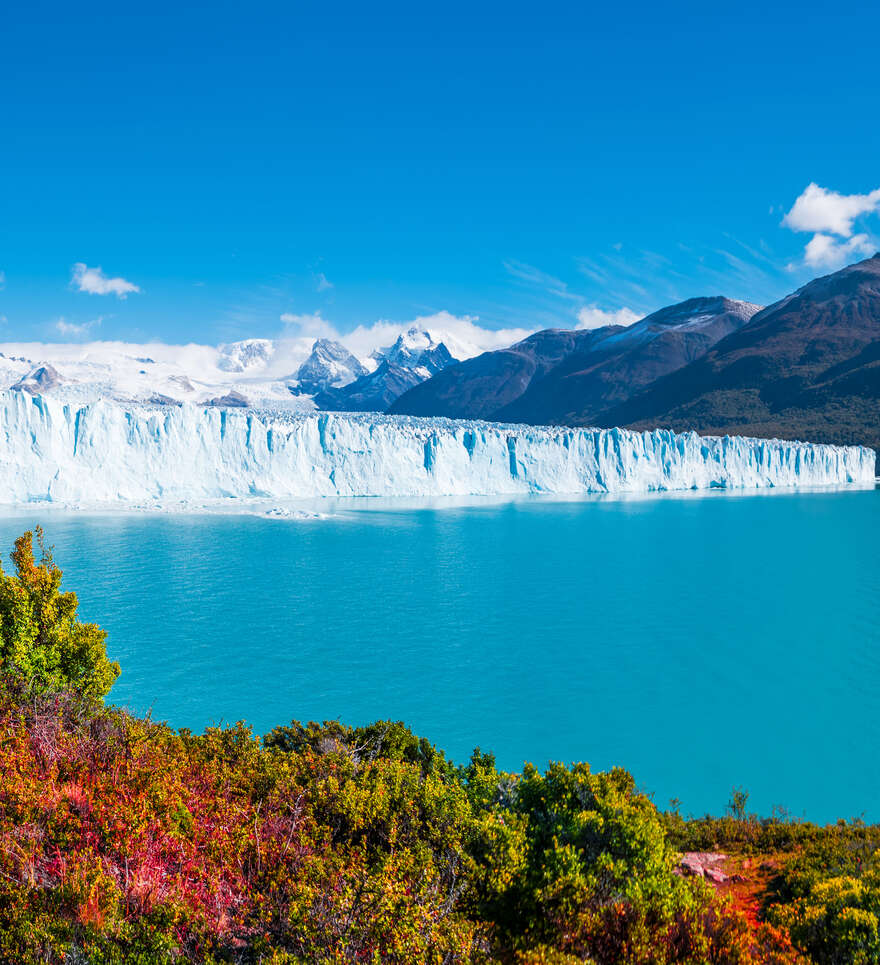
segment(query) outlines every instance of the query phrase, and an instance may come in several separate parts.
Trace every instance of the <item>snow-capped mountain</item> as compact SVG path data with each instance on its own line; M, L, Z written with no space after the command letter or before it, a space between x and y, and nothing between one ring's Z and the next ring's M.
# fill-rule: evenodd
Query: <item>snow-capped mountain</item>
M319 337L314 343L311 354L296 372L296 394L316 394L332 388L340 388L367 374L367 370L361 362L339 342Z
M275 347L273 342L268 339L249 339L225 345L221 345L218 350L219 354L217 365L221 370L234 373L244 373L250 371L257 371L268 363L272 356Z
M428 330L413 325L396 340L390 347L374 351L371 356L378 364L386 362L401 369L408 369L425 379L435 374L453 362L465 357L464 354L455 358L444 342L434 337Z
M290 337L273 340L256 338L216 346L200 345L139 344L118 342L68 343L0 343L0 388L52 396L68 402L85 403L102 399L156 405L177 405L184 402L208 405L244 406L311 411L318 407L361 408L385 408L402 392L456 361L440 337L417 327L391 333L391 342L374 347L361 359L341 342L325 338ZM351 400L333 395L357 385Z
M495 359L523 356L533 345L547 347L548 339L565 342L564 356L594 350L593 342L603 341L605 368L615 359L626 358L633 362L623 378L615 371L614 383L634 386L688 360L687 352L705 351L715 339L740 326L756 306L719 299L696 299L657 313L626 328L616 327L589 332L560 330L539 333L505 351L486 354L479 358L480 346L465 342L454 332L414 324L399 330L383 323L374 333L384 344L367 346L362 328L350 344L358 346L359 356L346 343L348 335L336 339L307 337L255 338L216 346L98 342L83 344L0 344L0 388L40 394L79 404L102 399L156 405L177 405L187 402L203 405L291 410L385 411L403 396L447 383L457 386L467 374L495 364ZM492 417L528 421L554 421L542 411L540 420L513 409ZM505 371L498 372L507 393L519 382ZM477 379L481 392L491 389L492 379ZM459 404L467 400L469 393L455 390ZM481 411L437 414L486 415ZM541 378L541 384L548 392L552 379Z
M314 398L317 408L328 411L384 412L402 394L428 377L423 368L407 368L384 359L375 370L366 374L354 382L339 389L329 389L317 394Z
M678 336L690 337L700 333L710 333L712 340L740 328L761 310L762 306L748 302L729 299L721 296L692 299L660 310L626 327L621 331L608 337L603 343L606 348L615 347L615 349L643 344L673 332Z
M340 387L329 386L314 396L314 401L318 408L337 411L368 411L383 412L405 392L436 374L457 361L450 352L445 343L424 328L413 326L398 337L390 347L374 350L369 360L376 367L350 383Z
M40 366L18 380L11 388L17 391L23 391L33 395L42 394L61 384L63 380L53 366L47 364Z

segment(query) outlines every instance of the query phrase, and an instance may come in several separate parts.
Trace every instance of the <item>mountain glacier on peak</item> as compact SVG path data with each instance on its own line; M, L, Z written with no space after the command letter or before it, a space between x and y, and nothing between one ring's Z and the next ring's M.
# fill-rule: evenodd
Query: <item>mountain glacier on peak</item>
M0 343L0 388L41 393L79 404L101 399L175 405L185 402L210 405L227 396L246 399L250 405L308 411L316 408L316 396L339 391L372 373L375 377L354 392L365 404L385 408L403 391L455 360L439 338L413 325L388 344L360 359L339 340L298 336L275 339L253 338L215 346L201 345L138 344L115 342L65 343ZM331 400L342 408L358 408L342 398ZM379 371L386 362L392 370ZM382 333L388 338L387 326L382 326Z
M340 388L367 374L367 370L361 362L339 342L324 338L317 338L309 356L296 372L296 386L291 389L297 394L316 394L332 388Z

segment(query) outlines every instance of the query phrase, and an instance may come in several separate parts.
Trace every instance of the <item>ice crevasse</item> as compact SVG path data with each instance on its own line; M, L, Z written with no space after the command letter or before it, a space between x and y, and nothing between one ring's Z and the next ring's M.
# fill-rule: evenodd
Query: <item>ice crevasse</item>
M299 415L256 410L207 408L190 405L153 407L106 401L77 406L54 398L11 391L0 393L0 502L119 503L155 500L290 499L336 496L422 496L621 493L695 489L818 486L874 482L875 453L866 447L824 445L734 437L702 437L694 433L510 425L440 419L319 413Z

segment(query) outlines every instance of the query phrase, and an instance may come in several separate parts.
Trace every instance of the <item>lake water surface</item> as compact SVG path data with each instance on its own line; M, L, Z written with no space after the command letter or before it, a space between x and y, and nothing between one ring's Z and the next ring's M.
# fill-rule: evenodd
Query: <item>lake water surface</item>
M463 761L475 745L495 751L501 766L517 770L524 761L587 760L596 768L625 765L661 807L677 796L686 812L723 811L733 785L745 787L760 812L777 804L818 821L859 814L880 821L880 493L859 491L550 502L535 500L441 508L343 509L329 518L302 520L213 515L81 515L39 510L0 519L3 547L30 523L43 522L69 589L79 592L82 616L109 629L109 649L124 669L110 699L191 729L245 718L259 733L295 717L361 723L380 718L401 719Z

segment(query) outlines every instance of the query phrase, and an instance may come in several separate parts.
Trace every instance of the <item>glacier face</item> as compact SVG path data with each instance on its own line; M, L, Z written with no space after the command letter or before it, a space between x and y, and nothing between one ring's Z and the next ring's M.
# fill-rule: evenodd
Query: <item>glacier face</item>
M184 406L155 408L101 401L81 406L18 392L0 392L0 504L48 501L64 504L187 502L236 499L294 499L335 496L411 496L624 493L690 489L836 485L874 482L875 456L871 449L653 431L548 428L376 415L297 414Z

